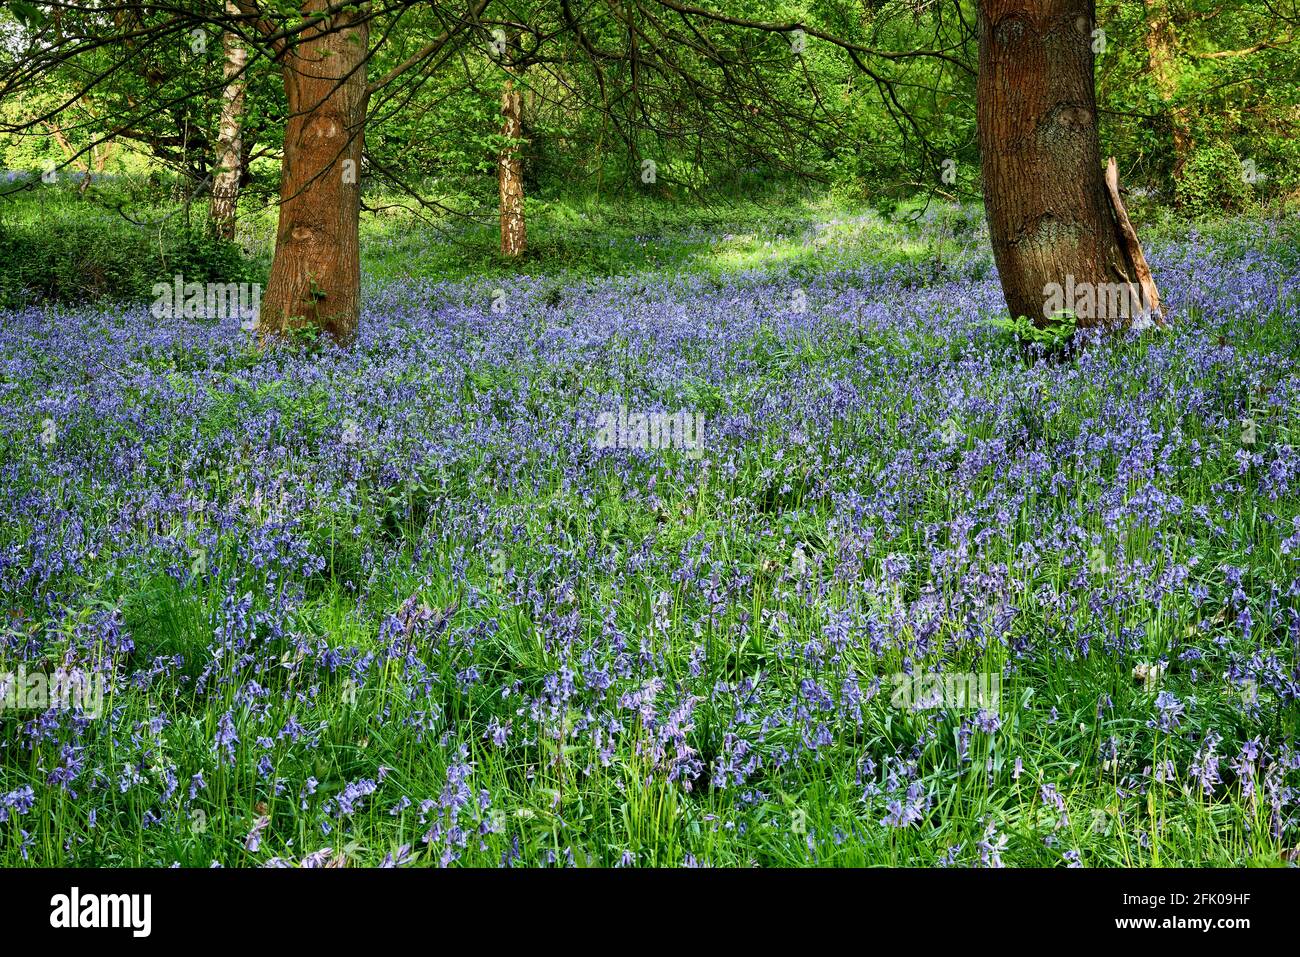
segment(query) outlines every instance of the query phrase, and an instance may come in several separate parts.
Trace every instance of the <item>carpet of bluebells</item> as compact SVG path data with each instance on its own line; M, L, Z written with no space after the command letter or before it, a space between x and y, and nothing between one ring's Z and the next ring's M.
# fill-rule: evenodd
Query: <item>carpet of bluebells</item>
M414 279L369 288L359 343L349 352L308 340L259 352L239 322L151 318L147 305L29 309L0 316L0 670L104 677L104 707L0 711L0 864L173 866L567 866L1288 864L1300 843L1297 650L1300 646L1300 274L1287 224L1251 222L1229 239L1187 231L1152 244L1151 259L1174 322L1045 356L1023 349L990 322L1004 310L984 239L942 256L845 256L845 233L818 226L799 240L822 255L737 270L441 283ZM617 408L702 414L704 450L597 448L595 418ZM898 676L938 673L993 679L1000 693L989 707L897 702Z

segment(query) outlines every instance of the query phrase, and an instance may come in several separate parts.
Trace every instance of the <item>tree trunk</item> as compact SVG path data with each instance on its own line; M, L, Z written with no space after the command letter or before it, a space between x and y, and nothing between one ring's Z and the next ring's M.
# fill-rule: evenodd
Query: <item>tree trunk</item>
M359 235L360 191L359 181L367 102L365 62L367 57L368 25L356 12L335 12L330 24L311 28L283 55L283 76L290 119L286 123L276 250L260 313L263 336L273 336L301 327L315 327L342 344L354 339L359 321L360 295ZM328 7L326 0L307 0L301 9L306 17Z
M498 161L498 173L500 200L500 249L503 256L514 258L522 255L526 248L526 233L524 199L523 165L519 141L522 137L522 102L520 92L514 88L513 80L507 80L501 102L501 112L503 117L502 136L509 139L510 143L502 148Z
M1139 318L1131 313L1146 305L1137 300L1136 235L1131 244L1123 237L1101 167L1094 82L1095 0L979 0L978 126L984 198L994 254L1009 312L1041 324L1057 310L1050 307L1066 288L1065 309L1076 314L1081 327ZM1095 290L1094 302L1105 302L1118 284L1128 308L1074 309L1075 290Z
M1172 177L1175 183L1181 180L1184 167L1192 148L1192 134L1186 111L1175 104L1177 88L1176 37L1174 32L1172 15L1167 0L1146 0L1147 23L1145 42L1153 81L1163 102L1172 137L1173 155Z
M209 218L213 235L226 240L233 240L235 236L236 215L242 168L242 130L246 81L247 51L234 33L228 31L223 33L224 69L224 88L216 155L216 173L213 184ZM226 13L232 16L239 16L239 8L230 0L226 0Z

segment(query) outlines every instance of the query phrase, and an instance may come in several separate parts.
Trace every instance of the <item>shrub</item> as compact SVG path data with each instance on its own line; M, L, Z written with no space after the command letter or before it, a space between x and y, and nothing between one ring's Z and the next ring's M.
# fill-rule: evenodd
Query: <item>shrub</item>
M12 308L38 302L80 303L95 300L136 301L150 298L152 286L179 273L194 282L259 282L260 266L245 259L239 246L207 235L201 220L186 224L178 215L153 225L140 226L114 211L80 201L60 188L42 187L17 199L10 197L0 209L0 304L0 308Z
M1175 194L1178 204L1189 215L1197 217L1223 212L1237 212L1248 208L1252 202L1252 187L1243 176L1243 162L1230 145L1222 142L1214 142L1195 150L1188 160L1181 176L1176 185Z

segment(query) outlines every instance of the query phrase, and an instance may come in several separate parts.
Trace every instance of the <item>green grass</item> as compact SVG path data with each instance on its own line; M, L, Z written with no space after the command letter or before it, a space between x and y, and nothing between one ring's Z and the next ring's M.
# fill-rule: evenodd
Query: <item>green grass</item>
M1019 664L1003 684L1002 726L996 735L971 735L963 760L959 715L890 708L888 684L864 709L860 726L837 725L837 746L820 758L762 774L746 789L684 788L653 771L632 742L607 762L589 738L539 738L497 749L483 739L491 719L509 720L520 700L503 701L487 690L514 681L534 695L562 664L501 569L531 571L548 588L553 549L592 545L625 555L653 535L659 560L708 542L716 558L752 575L746 594L711 618L699 613L698 583L674 581L654 566L615 597L611 580L592 570L572 599L586 644L600 642L602 621L649 645L673 679L689 684L693 659L704 670L699 689L764 673L786 694L811 674L782 647L818 637L825 612L859 601L855 585L833 581L815 608L784 579L793 541L829 556L828 507L774 431L756 436L735 473L688 478L672 459L656 469L658 504L631 495L612 472L593 507L551 473L503 494L482 483L492 472L491 448L394 493L369 473L359 480L351 506L324 503L307 517L323 569L304 574L288 627L339 652L382 653L376 625L412 595L435 611L454 609L457 635L476 635L474 645L431 642L418 652L439 681L418 703L395 663L358 688L343 673L298 675L288 638L266 641L258 651L286 664L276 692L315 689L312 718L322 744L308 753L275 741L276 775L295 785L279 795L246 759L231 766L211 758L218 717L238 706L233 682L199 701L191 666L177 679L116 695L117 726L149 739L149 764L123 769L150 782L117 796L109 781L93 827L86 806L54 789L21 825L31 832L25 859L12 832L0 847L0 864L71 862L91 866L256 864L269 855L243 849L254 820L269 816L272 853L293 859L327 844L347 863L372 864L428 830L413 809L391 816L393 795L439 795L460 745L473 766L472 790L491 793L491 806L468 805L462 824L500 827L464 848L461 863L496 865L518 840L524 860L610 866L629 852L640 866L676 866L689 856L714 865L933 865L955 847L955 864L980 864L979 843L992 825L1008 864L1057 866L1071 849L1089 866L1278 865L1288 849L1270 833L1266 802L1250 799L1236 779L1208 798L1179 780L1131 787L1132 769L1172 758L1183 771L1192 755L1186 738L1147 727L1157 690L1133 679L1133 665L1192 643L1205 644L1216 669L1229 651L1208 642L1229 632L1214 608L1184 602L1114 611L1113 628L1145 625L1144 645L1132 654L1076 653L1063 632ZM714 210L651 223L654 240L641 244L634 214L557 204L536 206L535 255L520 266L493 260L491 230L465 231L462 244L442 244L400 222L367 221L364 252L369 282L424 276L500 277L520 269L562 276L688 270L709 274L963 260L972 271L988 266L970 215L943 218L933 230L796 202L774 212L738 207L734 234ZM87 603L65 629L86 625L94 611L119 607L136 644L133 665L174 654L196 662L210 643L233 572L263 603L272 577L229 554L206 552L211 527L174 528L181 566L203 553L207 569L183 589L172 577L98 560L81 584ZM274 414L288 438L310 445L336 424L324 385L248 385L234 368L214 382L188 376L184 351L155 357L182 388L208 390L195 426L203 437L237 436L246 417ZM901 361L958 347L920 329L912 342L855 329L846 316L841 336L795 340L758 335L747 352L771 386L855 373L868 352L888 352ZM1207 449L1203 466L1177 461L1174 487L1188 509L1219 504L1219 484L1234 473L1233 442L1206 422L1167 406L1150 409L1152 429L1181 429ZM915 765L934 801L920 827L880 827L889 795L864 795L863 763L910 745ZM1290 573L1274 532L1245 501L1222 537L1197 544L1204 565L1248 561L1253 580L1286 582ZM1086 382L1069 382L1019 410L1027 434L1059 439L1077 434L1090 417L1105 416L1109 397ZM1253 734L1236 688L1192 682L1184 663L1175 662L1161 687L1198 700L1190 725ZM886 421L845 420L825 439L881 461L908 443L918 409L900 404ZM925 562L932 548L914 529L958 516L944 473L940 472L881 548ZM438 497L490 502L503 544L491 550L431 521ZM1027 502L981 559L1010 565L1033 533L1033 514L1065 512L1084 488ZM1206 329L1259 356L1291 348L1287 316L1281 308L1255 321ZM345 829L323 834L324 800L381 767L390 770ZM466 400L505 393L554 370L484 365L465 378ZM704 756L716 757L734 702L709 694L696 713L689 740ZM1040 569L1023 593L1021 634L1047 619L1032 588L1069 589L1078 569L1060 563ZM6 752L4 789L48 774L60 742L46 742L29 753ZM833 686L853 672L886 677L906 667L898 652L872 656L859 642L825 683ZM1293 255L1294 232L1262 237L1223 226L1236 255ZM166 767L203 768L207 787L189 802L184 778L167 802L153 803ZM1137 389L1151 338L1104 344ZM1124 541L1096 521L1105 553L1153 558L1161 554L1140 531ZM1000 674L1011 651L996 644L947 665ZM150 446L158 468L185 456L189 421ZM1286 410L1260 410L1260 426L1281 441L1298 441ZM662 594L675 622L689 610L703 628L650 631ZM265 726L282 727L297 706L277 693L265 700ZM1295 741L1295 707L1276 705L1272 739ZM690 404L712 411L734 397L700 381ZM990 393L1028 381L1010 360L986 382ZM232 495L250 476L215 469L210 477L220 495ZM970 423L962 448L1003 433L1000 422ZM589 369L556 387L571 398L608 370ZM746 527L756 515L784 530L781 542ZM422 708L431 715L424 735L398 720ZM1219 384L1229 415L1246 381ZM820 247L798 239L810 222L825 222ZM1111 736L1124 741L1124 773L1107 756ZM1046 808L1041 787L1055 785L1065 811ZM457 675L470 664L492 680L466 684ZM114 736L102 734L94 744L113 765ZM897 587L915 599L922 579L915 573ZM54 662L67 642L47 637L46 655ZM1115 479L1120 463L1110 457L1096 474ZM160 710L174 719L155 732L147 724ZM992 476L975 481L970 495L992 491ZM373 549L393 554L381 568L367 558ZM297 791L308 777L318 781L314 795ZM1289 518L1296 501L1270 506ZM162 807L165 820L142 827Z
M450 280L516 276L599 277L637 273L649 275L699 271L717 274L798 268L813 274L832 265L847 268L870 262L910 263L975 255L984 247L979 211L970 207L956 214L939 204L937 221L917 221L930 207L920 202L906 204L886 217L872 209L778 187L758 196L717 196L674 202L648 197L546 197L527 200L528 252L517 260L501 257L495 211L491 207L457 215L430 213L402 196L382 192L369 197L361 222L362 273L369 287L410 279ZM75 303L100 298L147 302L153 284L181 272L188 281L266 281L274 248L277 210L249 198L241 210L236 247L244 256L203 236L207 205L199 198L184 212L155 186L129 179L93 185L84 195L68 184L11 192L0 198L0 242L8 242L11 263L0 292L0 305L16 305L37 297Z

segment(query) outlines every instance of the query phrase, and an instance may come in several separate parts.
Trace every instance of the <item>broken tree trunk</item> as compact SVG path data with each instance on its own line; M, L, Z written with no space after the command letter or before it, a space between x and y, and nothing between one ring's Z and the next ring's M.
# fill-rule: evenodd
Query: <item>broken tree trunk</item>
M1163 317L1158 291L1136 233L1122 201L1119 188L1117 163L1115 157L1109 157L1105 179L1114 217L1120 234L1120 240L1127 267L1127 272L1136 288L1136 301L1142 304L1142 311L1139 318L1162 323Z

